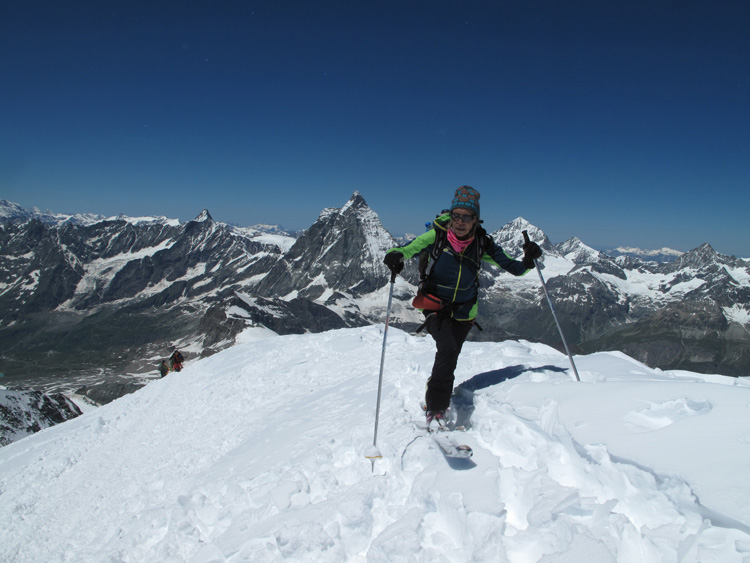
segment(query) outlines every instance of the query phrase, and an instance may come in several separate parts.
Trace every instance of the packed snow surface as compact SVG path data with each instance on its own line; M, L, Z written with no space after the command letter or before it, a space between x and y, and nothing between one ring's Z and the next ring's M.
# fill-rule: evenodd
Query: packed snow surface
M412 423L423 420L420 404L435 349L431 339L388 329L377 445L382 458L371 462L364 454L372 450L377 385L384 325L314 334L282 336L252 328L235 347L196 362L110 404L0 449L0 562L118 561L127 562L413 561L572 562L741 562L750 559L750 425L750 386L741 379L651 369L617 352L575 357L582 382L572 379L568 358L547 346L525 342L467 343L459 361L453 415L468 428L455 437L475 450L473 460L449 460Z

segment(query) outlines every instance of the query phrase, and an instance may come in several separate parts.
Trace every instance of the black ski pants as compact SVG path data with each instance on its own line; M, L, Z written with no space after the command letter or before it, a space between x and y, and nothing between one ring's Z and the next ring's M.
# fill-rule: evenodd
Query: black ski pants
M449 407L454 381L454 374L458 358L473 323L464 321L457 321L449 317L441 317L437 314L432 314L427 320L426 328L435 341L437 349L431 375L427 382L425 402L428 411L444 410Z

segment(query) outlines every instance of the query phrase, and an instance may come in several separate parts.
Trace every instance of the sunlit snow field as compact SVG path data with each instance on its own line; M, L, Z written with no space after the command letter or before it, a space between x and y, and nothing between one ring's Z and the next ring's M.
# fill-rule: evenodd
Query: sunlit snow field
M412 424L423 416L419 405L435 351L432 340L389 328L378 443L383 458L372 463L363 456L372 444L383 329L383 325L315 334L279 336L261 329L249 329L233 348L196 362L110 404L0 449L0 560L12 562L101 561L510 561L742 562L750 559L750 483L745 474L750 462L750 384L728 377L653 370L617 352L575 357L582 382L571 378L568 358L547 346L525 342L467 343L458 364L455 416L469 427L457 437L475 450L472 461L450 461Z

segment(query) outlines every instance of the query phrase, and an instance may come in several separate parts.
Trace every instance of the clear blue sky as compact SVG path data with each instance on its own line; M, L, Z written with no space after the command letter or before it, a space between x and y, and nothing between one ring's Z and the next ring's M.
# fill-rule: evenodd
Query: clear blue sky
M168 216L188 221L206 207L217 220L244 225L272 223L295 229L311 226L323 208L343 206L354 190L360 191L393 235L420 231L424 222L450 203L455 188L466 183L480 190L484 223L491 232L519 215L541 228L557 243L575 235L598 249L621 245L688 250L708 241L722 253L750 257L750 1L484 1L480 0L320 1L30 1L0 0L0 196L23 205L61 212Z

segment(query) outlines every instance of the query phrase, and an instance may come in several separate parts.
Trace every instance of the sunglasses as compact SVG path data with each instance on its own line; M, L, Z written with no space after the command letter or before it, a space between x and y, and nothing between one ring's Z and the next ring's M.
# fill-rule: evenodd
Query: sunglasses
M467 214L457 213L453 212L455 213L451 213L451 219L456 222L460 221L466 223L470 222L471 221L475 218L475 214Z

